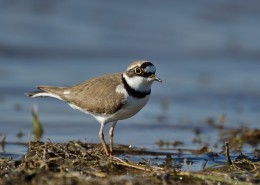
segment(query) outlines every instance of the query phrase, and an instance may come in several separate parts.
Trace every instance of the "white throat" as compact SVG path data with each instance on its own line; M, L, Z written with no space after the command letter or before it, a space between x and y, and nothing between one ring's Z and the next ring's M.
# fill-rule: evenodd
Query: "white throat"
M123 77L124 77L128 85L135 90L142 92L146 92L150 91L152 83L154 82L152 81L148 81L146 78L138 76L130 77L132 78L128 77L125 73L123 73Z

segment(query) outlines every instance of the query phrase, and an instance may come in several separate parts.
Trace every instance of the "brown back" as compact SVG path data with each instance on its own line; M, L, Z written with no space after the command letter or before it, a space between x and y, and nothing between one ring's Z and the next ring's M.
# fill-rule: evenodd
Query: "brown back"
M124 101L124 95L116 92L115 90L118 85L122 84L121 73L115 73L117 74L112 74L99 77L89 80L77 85L69 87L63 89L63 91L69 91L71 94L63 94L62 98L66 101L79 107L87 111L95 113L99 113L104 114L102 113L112 114L119 110L122 106Z

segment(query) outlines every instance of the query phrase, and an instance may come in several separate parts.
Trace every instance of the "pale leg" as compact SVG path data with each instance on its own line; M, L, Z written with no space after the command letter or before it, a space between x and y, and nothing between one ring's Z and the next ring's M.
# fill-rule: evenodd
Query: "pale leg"
M117 121L113 122L111 127L109 131L110 143L110 156L112 156L113 148L113 133L117 122L115 122Z
M104 123L101 123L100 132L99 130L99 135L101 142L101 143L106 154L106 155L110 155L109 154L104 138L103 130L104 128Z

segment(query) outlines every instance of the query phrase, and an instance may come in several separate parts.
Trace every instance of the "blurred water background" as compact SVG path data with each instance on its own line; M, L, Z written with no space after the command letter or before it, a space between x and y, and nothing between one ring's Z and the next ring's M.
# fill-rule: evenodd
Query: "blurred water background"
M64 142L71 140L78 140L99 143L99 124L91 117L72 109L64 103L54 99L31 99L25 96L25 92L35 91L34 87L38 85L72 85L96 76L125 70L128 64L137 59L144 59L153 62L157 68L157 75L163 80L163 84L157 83L153 85L151 98L146 107L138 114L130 119L120 121L115 131L115 143L147 148L151 150L158 150L156 142L160 140L172 142L179 140L186 144L182 147L195 149L203 146L207 141L212 148L218 141L218 132L207 124L207 120L212 119L219 123L219 117L225 116L224 126L228 128L237 128L242 127L259 128L260 112L260 1L256 0L248 1L239 0L235 1L228 0L210 1L205 0L193 1L92 1L73 1L67 0L59 1L47 0L43 1L27 0L23 1L7 0L0 0L0 133L6 133L6 142L27 142L32 129L31 109L34 104L38 105L38 114L44 130L43 141ZM28 148L13 145L6 145L6 154L24 154ZM199 128L203 143L198 144L192 142ZM23 137L17 138L18 132L23 133ZM244 150L251 153L250 146ZM220 147L215 151L221 151Z

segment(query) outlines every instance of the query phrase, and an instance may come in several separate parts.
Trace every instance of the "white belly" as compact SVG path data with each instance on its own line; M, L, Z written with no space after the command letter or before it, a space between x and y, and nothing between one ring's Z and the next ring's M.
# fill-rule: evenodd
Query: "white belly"
M145 105L148 102L149 96L146 97L142 99L133 98L131 97L126 105L122 107L122 109L117 112L111 117L112 119L115 118L117 120L127 119L127 118L131 117L141 110Z
M107 123L119 120L127 119L127 118L131 117L141 110L145 105L148 101L149 99L149 95L144 98L140 99L136 98L128 97L127 103L118 111L116 113L109 115L97 114L95 114L89 113L94 117L100 122Z

